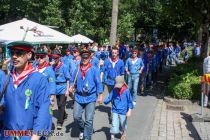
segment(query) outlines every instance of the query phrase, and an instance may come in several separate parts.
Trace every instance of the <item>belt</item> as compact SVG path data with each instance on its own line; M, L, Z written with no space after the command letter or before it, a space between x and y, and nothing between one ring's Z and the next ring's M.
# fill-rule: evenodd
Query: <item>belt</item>
M115 81L115 78L107 77L107 81L108 79L113 80Z
M56 85L61 85L66 84L66 82L56 82Z
M79 96L86 97L91 95L93 94L88 94L87 92L81 93L83 92L76 92L76 94L81 95Z

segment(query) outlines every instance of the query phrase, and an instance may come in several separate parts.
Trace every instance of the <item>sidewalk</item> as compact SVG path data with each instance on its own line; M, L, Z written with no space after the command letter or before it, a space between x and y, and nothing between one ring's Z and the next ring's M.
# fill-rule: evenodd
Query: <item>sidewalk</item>
M188 114L189 112L186 106L185 109L185 111L180 111L168 110L166 107L167 103L165 103L161 98L158 102L157 108L156 108L155 112L155 116L153 122L153 126L150 135L150 140L199 140L199 137L193 125L188 118L189 116Z
M193 125L197 131L198 134L201 140L210 140L210 122L196 122L196 119L195 122L192 122ZM200 114L201 110L200 106L199 106L195 104L196 105L193 105L189 107L188 106L188 110L192 113L190 114ZM203 111L203 118L208 118L209 120L210 114L210 109L208 108L204 108Z

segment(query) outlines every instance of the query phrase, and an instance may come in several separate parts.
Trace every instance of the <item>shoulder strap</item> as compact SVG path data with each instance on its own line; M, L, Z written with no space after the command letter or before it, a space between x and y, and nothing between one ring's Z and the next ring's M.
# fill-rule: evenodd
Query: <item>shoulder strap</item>
M2 99L6 90L7 86L9 82L10 75L8 75L8 76L5 83L2 91L0 97L0 103Z
M76 75L74 79L74 81L73 85L77 84L76 83L76 82L80 68L80 66L78 66L78 69Z

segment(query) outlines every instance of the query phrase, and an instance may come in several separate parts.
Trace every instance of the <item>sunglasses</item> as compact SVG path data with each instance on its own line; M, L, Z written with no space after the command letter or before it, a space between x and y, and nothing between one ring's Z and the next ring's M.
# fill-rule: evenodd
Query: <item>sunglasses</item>
M52 59L56 60L60 57L52 57Z
M39 59L40 58L41 59L45 58L45 56L37 56L34 58Z
M15 55L18 56L18 57L23 55L27 53L28 52L26 52L22 50L10 50L10 55L13 56Z
M73 53L77 53L79 51L73 51Z

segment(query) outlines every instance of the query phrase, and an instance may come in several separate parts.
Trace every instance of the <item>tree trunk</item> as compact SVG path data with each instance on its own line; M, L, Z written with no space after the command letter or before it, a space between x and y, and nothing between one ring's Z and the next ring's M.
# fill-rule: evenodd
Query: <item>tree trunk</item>
M201 44L202 40L202 36L203 30L202 25L201 25L198 30L197 33L198 34L197 37L197 43L200 44Z
M115 45L117 37L117 27L118 13L118 8L119 0L112 0L112 20L111 25L110 40L110 44L111 46Z

